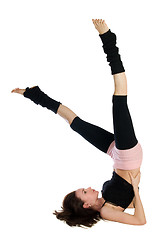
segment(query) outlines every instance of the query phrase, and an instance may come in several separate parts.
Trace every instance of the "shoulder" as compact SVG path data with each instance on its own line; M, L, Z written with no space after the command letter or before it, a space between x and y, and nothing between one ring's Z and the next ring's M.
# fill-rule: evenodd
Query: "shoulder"
M116 208L118 207L111 206L110 204L105 203L105 205L101 208L100 213L101 217L105 219L107 219L109 217L111 213L114 214L116 210L117 211L120 211Z
M109 218L111 213L114 213L114 210L117 210L113 207L109 205L111 204L104 203L106 204L101 208L100 212L100 216L104 219L109 220L108 218Z

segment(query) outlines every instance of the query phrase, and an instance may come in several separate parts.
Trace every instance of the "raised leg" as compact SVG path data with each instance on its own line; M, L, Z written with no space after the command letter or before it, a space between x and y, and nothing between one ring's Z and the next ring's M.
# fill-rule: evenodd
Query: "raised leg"
M114 91L114 95L127 95L127 80L125 72L120 73L116 74L113 75L114 81L115 90Z
M116 34L112 32L111 31L108 27L104 20L100 19L99 20L95 19L97 20L93 20L93 22L95 26L99 33L99 35L103 43L103 47L104 51L107 55L107 61L110 62L109 64L111 68L111 72L113 76L114 80L114 86L115 86L113 98L113 114L114 134L115 144L118 149L122 150L129 149L133 147L137 144L138 141L135 135L135 131L134 130L132 121L128 107L127 102L127 79L125 74L125 70L122 63L118 48L116 45Z
M114 139L114 134L107 131L108 130L103 129L100 127L85 121L78 117L72 110L65 106L61 104L58 109L57 113L66 120L67 120L70 125L71 128L85 139L97 148L105 153L107 153L108 148Z
M73 130L79 134L85 139L97 148L103 152L106 153L110 145L114 140L114 134L109 132L106 130L96 125L90 123L83 120L77 116L73 121L71 125L70 126Z
M137 144L138 141L136 137L135 133L131 116L128 108L127 99L127 95L123 95L119 94L121 95L113 95L113 120L114 130L115 144L118 149L122 150L129 149L133 147Z
M57 113L62 117L70 124L71 124L73 120L77 115L71 110L67 107L62 104L62 103L55 100L51 98L40 89L39 86L36 86L32 88L27 87L26 90L24 88L23 93L24 97L28 98L37 104L42 105L40 106L45 107L52 111L56 114ZM19 91L21 90L21 92L22 92L21 88Z
M127 81L126 77L125 72L119 72L120 73L113 74L115 90L114 91L114 95L127 95ZM70 125L72 125L71 124L76 116L77 116L74 112L67 107L61 104L58 109L57 113L66 120L67 120ZM94 23L95 27L101 36L102 35L105 33L110 30L106 23L105 24L105 20L99 19L92 19L93 23ZM116 67L116 63L114 63L115 65L115 69ZM117 71L113 70L113 73ZM119 68L120 69L120 65ZM121 71L122 69L120 70Z
M114 87L115 85L114 95L127 95L127 81L125 73L125 70L122 63L118 47L116 47L116 35L112 32L111 31L105 22L105 20L99 19L92 19L93 22L95 27L99 33L99 35L103 43L103 47L104 51L107 55L107 61L110 62L109 64L111 68L111 72L113 76L114 80Z
M76 116L77 116L73 111L66 106L61 104L60 105L58 109L57 114L61 116L63 118L71 125L71 124Z

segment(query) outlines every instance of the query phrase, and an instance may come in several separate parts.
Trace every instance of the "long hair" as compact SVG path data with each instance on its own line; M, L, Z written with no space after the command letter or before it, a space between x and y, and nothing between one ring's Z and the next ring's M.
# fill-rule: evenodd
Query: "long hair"
M72 227L74 226L83 227L81 226L91 227L95 224L101 219L102 219L99 212L90 208L83 208L83 206L84 202L80 199L76 197L75 192L75 191L72 192L66 195L63 201L62 210L58 212L56 211L52 214L56 215L57 219L64 221L70 226Z

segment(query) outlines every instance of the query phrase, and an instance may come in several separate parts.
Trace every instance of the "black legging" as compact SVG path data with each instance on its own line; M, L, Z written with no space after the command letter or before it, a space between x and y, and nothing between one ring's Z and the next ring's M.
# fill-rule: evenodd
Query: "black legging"
M129 149L135 146L138 142L136 138L132 122L127 103L127 96L115 95L113 95L113 116L114 134L107 131L107 130L103 129L100 127L92 124L83 120L77 116L74 119L70 126L72 129L78 133L85 139L97 148L102 151L106 153L111 143L115 140L115 144L117 148L121 150L128 149Z
M115 140L115 144L118 149L122 150L131 148L135 146L138 142L136 138L132 122L127 103L127 96L113 95L113 116L114 134L107 131L99 127L84 121L77 116L70 125L72 129L78 133L83 137L89 142L102 151L106 153L111 143ZM103 34L99 34L103 44L103 49L106 54L107 60L111 68L111 74L113 75L118 73L125 72L125 70L119 53L119 49L116 45L116 38L117 40L116 34L110 30Z
M72 129L78 133L97 148L106 153L110 144L115 140L115 144L117 148L122 150L129 149L133 147L137 144L137 140L135 135L132 122L128 108L127 103L127 96L121 96L113 95L113 114L114 134L107 131L99 127L89 123L81 119L77 116L73 121L70 126ZM99 34L103 44L103 49L107 56L106 56L110 66L112 75L123 72L125 72L125 70L119 53L119 49L116 45L116 34L110 30L103 34ZM51 98L46 94L37 86L29 89L28 86L24 93L24 97L26 97L38 104L51 110L56 114L61 103Z

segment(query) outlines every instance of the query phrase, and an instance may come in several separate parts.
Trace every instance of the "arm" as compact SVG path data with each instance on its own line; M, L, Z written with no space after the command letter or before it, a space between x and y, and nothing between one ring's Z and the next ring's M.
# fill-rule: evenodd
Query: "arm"
M100 214L103 219L116 222L132 225L144 225L146 222L141 221L140 218L138 218L135 214L133 215L113 209L107 207L103 207L101 210Z
M135 211L134 215L133 215L123 212L113 209L107 207L103 207L101 210L100 214L103 219L117 222L132 225L142 225L146 224L146 220L143 208L139 194L138 190L135 190Z
M128 209L134 208L134 205L133 200L128 207Z
M135 211L134 215L142 224L146 224L146 219L142 203L140 197L139 192L137 187L134 187L135 199Z
M138 188L138 184L140 180L140 172L135 178L130 174L135 195L135 211L134 215L129 214L124 212L121 212L117 210L111 209L107 207L103 207L101 210L100 214L103 219L109 220L122 223L133 225L142 225L146 224L146 220L143 207L139 194Z

